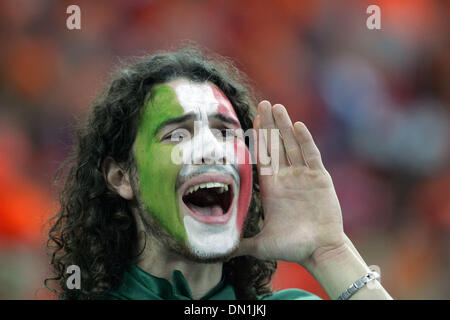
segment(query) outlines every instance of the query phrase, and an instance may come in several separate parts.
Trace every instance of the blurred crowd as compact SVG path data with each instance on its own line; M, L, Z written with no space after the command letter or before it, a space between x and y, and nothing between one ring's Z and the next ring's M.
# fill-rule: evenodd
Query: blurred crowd
M236 0L230 1L120 0L108 1L2 0L0 7L0 299L32 299L55 298L43 288L42 280L49 274L48 260L44 248L46 237L44 224L58 208L54 174L71 149L74 124L87 113L91 102L121 58L172 48L187 40L192 40L212 51L231 58L251 78L260 98L285 105L293 119L305 122L315 138L335 185L343 213L345 230L368 264L381 268L382 283L395 299L450 299L450 211L449 122L450 100L449 1L414 0L280 1ZM328 298L319 284L298 265L280 262L273 282L275 289L298 287ZM75 3L81 8L81 30L68 30L66 7ZM368 30L366 7L375 3L381 8L381 30Z

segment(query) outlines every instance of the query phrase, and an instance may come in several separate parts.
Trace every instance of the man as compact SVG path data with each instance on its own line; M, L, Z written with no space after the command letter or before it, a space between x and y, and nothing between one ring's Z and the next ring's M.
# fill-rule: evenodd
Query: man
M308 270L321 284L332 299L339 297L361 299L390 299L389 295L378 282L370 277L370 270L343 232L341 211L331 178L323 166L320 154L306 126L299 122L292 124L284 106L266 101L260 102L256 112L244 76L229 63L217 58L207 58L192 48L147 56L120 70L103 96L98 99L86 124L78 133L78 144L69 162L69 169L61 196L61 209L49 234L49 244L53 249L52 262L56 275L53 279L59 280L61 297L69 299L318 299L313 295L297 288L273 293L269 284L276 267L275 260L297 262ZM81 270L81 288L77 290L67 288L67 268L76 264ZM365 276L364 286L346 293L346 287ZM257 165L250 162L256 155Z

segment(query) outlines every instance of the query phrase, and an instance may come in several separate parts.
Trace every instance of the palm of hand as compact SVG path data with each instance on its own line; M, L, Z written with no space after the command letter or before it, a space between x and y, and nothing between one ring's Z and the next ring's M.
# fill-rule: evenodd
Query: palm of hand
M265 215L263 230L255 237L244 241L241 250L261 259L270 259L306 263L311 256L330 249L336 248L344 242L341 211L331 178L323 166L318 149L315 145L309 132L302 123L297 123L293 126L283 106L277 104L272 108L268 102L262 102L259 107L259 115L255 121L255 129L279 129L283 140L279 139L281 147L278 151L281 166L271 175L259 175L261 197ZM263 151L268 151L267 146L261 146Z
M310 257L317 248L325 249L338 245L342 240L342 220L339 203L334 190L331 179L327 173L315 172L308 169L304 170L297 168L282 168L277 175L264 177L261 182L261 193L265 216L264 228L259 236L262 240L258 249L260 256L273 259L296 262L300 262Z

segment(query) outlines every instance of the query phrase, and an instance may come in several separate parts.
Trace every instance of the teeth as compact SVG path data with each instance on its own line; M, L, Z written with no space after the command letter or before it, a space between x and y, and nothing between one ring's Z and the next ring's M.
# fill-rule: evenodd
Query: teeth
M215 188L219 188L218 192L221 193L228 191L228 185L223 183L215 182L211 182L207 183L204 183L192 186L186 190L185 194L189 194L198 190L198 189Z

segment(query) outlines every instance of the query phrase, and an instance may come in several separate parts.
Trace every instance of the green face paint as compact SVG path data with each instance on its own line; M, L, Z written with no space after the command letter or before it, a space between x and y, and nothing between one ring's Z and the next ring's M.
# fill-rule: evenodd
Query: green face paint
M154 88L151 93L150 98L142 110L134 150L140 182L141 200L148 211L153 214L155 218L166 231L177 240L184 242L186 239L186 233L182 218L179 213L179 203L177 194L175 188L177 177L181 169L181 165L174 164L171 160L171 152L175 145L162 143L157 133L158 128L161 124L169 119L182 116L184 111L178 101L174 89L168 85L164 84Z

